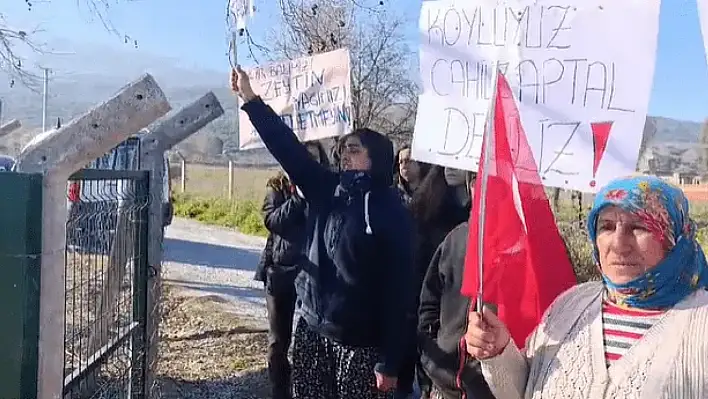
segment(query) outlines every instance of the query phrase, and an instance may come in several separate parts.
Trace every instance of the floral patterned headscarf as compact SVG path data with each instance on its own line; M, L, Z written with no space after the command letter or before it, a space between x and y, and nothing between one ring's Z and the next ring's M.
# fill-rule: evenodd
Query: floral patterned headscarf
M619 304L644 309L663 309L672 307L698 289L708 287L708 267L704 253L696 239L696 226L689 216L689 204L681 189L653 176L639 176L617 179L611 182L597 193L593 206L588 217L588 232L594 246L594 258L599 267L599 253L596 242L597 234L597 223L600 212L606 207L613 205L637 215L648 229L667 250L667 255L657 266L631 281L624 284L615 284L603 274L603 279L610 297Z

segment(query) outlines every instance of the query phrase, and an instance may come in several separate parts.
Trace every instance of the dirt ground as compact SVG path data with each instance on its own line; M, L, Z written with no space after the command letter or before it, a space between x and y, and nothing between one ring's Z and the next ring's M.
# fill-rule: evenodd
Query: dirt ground
M235 398L242 399L260 399L269 398L267 377L265 371L265 357L267 341L266 329L258 328L225 310L223 299L217 296L194 297L185 295L179 288L172 286L165 286L163 297L163 320L160 327L161 337L157 374L162 398L169 399Z

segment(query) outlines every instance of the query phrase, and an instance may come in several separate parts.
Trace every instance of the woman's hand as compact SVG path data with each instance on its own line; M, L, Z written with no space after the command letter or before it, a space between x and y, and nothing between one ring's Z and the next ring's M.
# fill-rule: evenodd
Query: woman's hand
M254 99L256 95L253 90L247 73L239 66L235 67L237 68L231 70L230 85L233 92L241 97L244 102L248 102Z
M510 340L510 335L507 328L490 309L485 306L482 317L476 312L469 312L467 330L465 337L467 352L471 356L481 360L488 359L498 355L505 349Z

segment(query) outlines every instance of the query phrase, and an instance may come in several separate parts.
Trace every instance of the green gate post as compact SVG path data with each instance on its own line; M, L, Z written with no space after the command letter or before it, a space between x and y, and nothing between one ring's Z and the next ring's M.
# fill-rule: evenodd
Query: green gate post
M3 326L0 330L0 398L14 398L31 399L37 397L40 280L42 221L42 176L38 174L0 172L0 304L0 319L4 321Z

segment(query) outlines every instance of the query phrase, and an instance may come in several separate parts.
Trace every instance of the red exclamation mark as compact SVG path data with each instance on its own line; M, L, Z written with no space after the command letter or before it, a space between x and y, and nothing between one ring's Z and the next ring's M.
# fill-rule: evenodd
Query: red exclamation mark
M595 178L600 162L606 149L610 133L613 123L611 120L606 122L591 122L591 128L593 135L593 148L594 152L593 173L593 179L590 183L590 187L595 187L596 183Z

